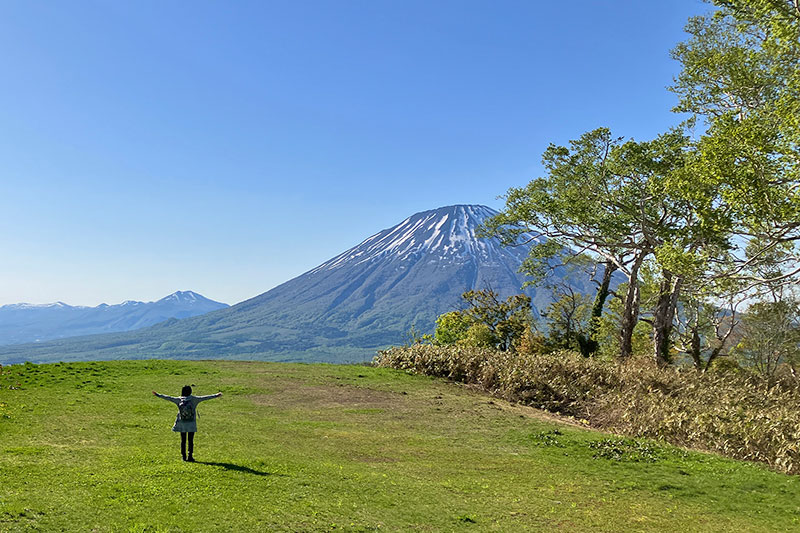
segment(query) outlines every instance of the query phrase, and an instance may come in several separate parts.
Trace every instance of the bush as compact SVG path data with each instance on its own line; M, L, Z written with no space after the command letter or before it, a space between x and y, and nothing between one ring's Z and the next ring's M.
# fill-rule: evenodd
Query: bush
M700 373L692 369L660 368L648 360L633 360L624 364L583 357L574 352L564 351L547 354L498 352L494 350L461 346L417 345L380 351L375 360L377 365L476 384L499 397L587 420L596 427L637 437L662 439L677 445L715 451L733 458L763 462L785 473L800 473L800 418L798 412L800 393L796 381L786 379L773 383L747 372L716 372Z

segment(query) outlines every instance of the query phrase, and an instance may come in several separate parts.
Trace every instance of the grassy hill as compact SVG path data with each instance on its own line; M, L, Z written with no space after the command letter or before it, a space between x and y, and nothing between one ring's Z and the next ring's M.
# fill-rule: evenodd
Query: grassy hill
M356 366L309 365L250 362L118 361L5 367L0 382L0 531L571 531L800 531L800 478L775 473L763 467L643 441L622 439L570 425L532 409L508 404L462 386L393 370ZM201 404L194 464L180 461L177 435L170 431L176 407L149 394L152 389L174 395L186 383L194 383L197 395L223 391L224 397Z

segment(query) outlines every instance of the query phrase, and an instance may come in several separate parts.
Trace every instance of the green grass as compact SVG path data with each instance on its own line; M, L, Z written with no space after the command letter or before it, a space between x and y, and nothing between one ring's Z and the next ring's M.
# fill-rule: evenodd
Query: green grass
M394 370L355 366L313 365L242 362L120 361L6 367L0 377L0 531L553 531L800 531L800 478L775 473L761 466L683 450L646 440L624 439L559 422L536 410L508 404L462 386ZM176 395L186 383L194 383L197 395L224 391L224 397L200 404L195 464L180 461L178 436L170 431L176 406L152 396L150 390Z

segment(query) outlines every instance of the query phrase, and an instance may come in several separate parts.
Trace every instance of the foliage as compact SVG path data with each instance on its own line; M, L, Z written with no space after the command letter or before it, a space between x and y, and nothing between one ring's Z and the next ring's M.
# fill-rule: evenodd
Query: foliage
M620 357L631 357L633 331L639 319L641 269L651 259L657 264L663 281L653 315L653 334L667 340L677 304L675 300L685 277L694 276L728 247L729 235L709 227L693 212L701 206L693 204L671 186L674 176L683 172L691 153L689 138L678 130L668 132L651 141L639 142L614 138L608 129L601 128L586 133L571 142L569 147L550 145L543 155L546 176L532 180L526 187L510 189L506 196L506 206L502 212L485 223L486 232L500 236L504 243L511 244L527 235L530 239L545 237L533 249L526 265L529 273L538 274L543 261L564 248L576 249L578 257L587 254L597 262L624 273L628 278L620 322ZM665 342L655 342L656 358L661 361L668 360ZM597 312L594 320L599 320L601 313Z
M548 339L535 328L536 324L532 323L531 327L526 330L517 341L515 348L517 352L524 353L548 353L552 350Z
M503 350L513 350L530 325L531 298L525 294L511 295L503 302L495 292L490 289L466 291L462 296L467 305L465 309L446 313L437 317L434 341L438 344L457 344L476 347L491 347Z
M620 335L623 303L620 298L612 298L607 306L605 311L599 319L596 337L599 343L598 356L603 359L610 360L618 357L620 352ZM631 337L631 343L632 353L637 357L644 356L653 352L652 329L645 321L639 321L634 327ZM627 284L622 283L618 288L618 292L623 293L627 290Z
M507 192L505 210L486 223L485 233L499 236L509 245L522 239L539 240L522 268L536 280L542 280L553 258L566 262L585 256L623 272L629 279L619 312L619 355L624 359L634 353L634 333L641 319L651 325L654 357L661 365L671 363L677 351L688 355L699 370L729 351L736 327L736 304L774 285L793 283L800 274L800 5L794 0L713 0L718 10L690 20L686 28L690 38L672 51L683 67L672 88L681 99L675 110L693 115L685 124L648 142L622 141L603 128L587 132L566 146L549 146L542 157L546 175ZM605 334L609 322L596 312L588 336L594 343ZM646 283L652 283L652 298L641 300ZM693 129L699 120L704 131L695 136ZM569 336L581 338L570 329Z
M559 429L548 431L543 431L530 436L531 441L541 446L564 447L564 445L559 439L563 434Z
M637 462L656 462L662 459L666 455L670 453L674 453L675 449L667 449L662 446L657 446L650 442L626 438L607 438L589 444L591 449L595 450L594 457L616 461Z
M794 0L714 0L719 10L690 20L686 28L691 38L675 47L672 54L684 67L671 88L680 98L676 111L689 112L704 121L706 129L696 144L696 152L685 172L675 176L672 186L686 197L713 207L697 212L706 226L735 232L746 245L733 247L730 256L717 266L728 274L756 285L772 279L789 281L799 273L797 243L800 238L800 54L800 9ZM775 264L777 249L783 254L782 263L794 267L778 278L759 274L758 264Z
M436 327L434 335L434 341L438 344L453 344L465 338L469 329L474 323L472 319L464 313L460 311L452 311L440 315L436 320Z
M416 327L413 323L406 335L406 341L403 346L410 346L415 344L428 343L433 342L433 337L429 334L422 334Z
M492 331L489 326L483 323L473 323L465 333L464 337L458 341L458 344L465 346L484 348L496 348L498 345L498 338Z
M592 300L589 296L577 292L567 284L560 284L553 288L554 300L541 315L547 320L549 345L556 349L569 349L579 351L585 356L591 355L588 348L591 316Z
M719 361L719 357L727 357L741 335L740 318L738 308L742 303L743 295L731 292L724 298L711 299L708 292L688 290L680 299L681 305L676 314L675 335L675 350L690 359L692 365L699 371L706 371Z
M715 451L736 458L763 462L783 472L800 473L800 421L797 416L797 406L800 402L800 391L795 380L767 380L749 372L696 372L692 369L662 368L647 360L633 359L625 363L610 362L565 351L551 354L516 354L454 346L417 346L409 349L395 348L379 353L376 364L480 385L497 396L585 420L595 426L637 437L662 439L675 444Z
M771 382L774 380L781 365L787 365L791 370L792 375L797 375L797 368L800 363L800 303L792 299L785 298L774 301L760 301L751 305L742 321L742 339L733 350L733 354L747 366L753 368Z

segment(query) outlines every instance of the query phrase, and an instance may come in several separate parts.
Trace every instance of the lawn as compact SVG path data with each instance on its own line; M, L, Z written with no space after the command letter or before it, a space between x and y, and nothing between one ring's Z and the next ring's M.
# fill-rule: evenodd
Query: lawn
M200 361L156 361L150 360L6 366L0 375L0 531L522 531L800 531L800 478L773 472L762 466L684 450L649 441L625 439L589 430L532 409L506 403L464 386L395 370L356 366ZM195 384L195 394L224 393L224 397L200 404L194 464L181 461L178 435L171 432L176 406L151 396L151 389L176 396L184 384Z

